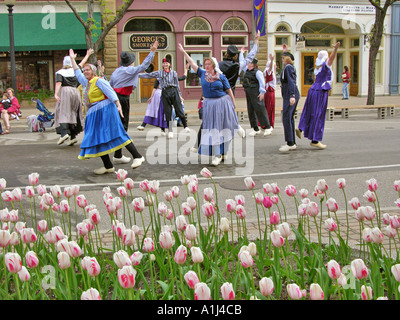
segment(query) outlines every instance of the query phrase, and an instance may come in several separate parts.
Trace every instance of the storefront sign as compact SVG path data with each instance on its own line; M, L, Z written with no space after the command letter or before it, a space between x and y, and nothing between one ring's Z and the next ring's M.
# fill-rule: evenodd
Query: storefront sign
M164 34L132 34L129 38L129 45L130 49L135 50L149 50L151 45L152 44L157 40L159 44L158 46L158 50L167 48L167 36Z

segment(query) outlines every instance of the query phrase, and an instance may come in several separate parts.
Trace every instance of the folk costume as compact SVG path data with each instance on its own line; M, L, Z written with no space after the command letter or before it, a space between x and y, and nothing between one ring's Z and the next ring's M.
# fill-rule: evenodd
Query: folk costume
M270 72L268 71L270 68L271 60L268 60L267 65L266 63L266 68L263 73L265 77L265 86L266 92L264 96L264 105L266 109L269 121L272 128L274 128L275 120L275 101L276 79L276 74L275 65L273 65Z
M59 91L55 93L60 97L60 100L56 102L55 111L55 124L56 132L62 136L60 138L56 144L61 144L69 138L71 140L66 144L71 145L77 143L76 135L83 131L82 124L83 124L82 107L81 95L78 89L79 83L75 75L72 65L70 57L66 56L63 61L63 68L56 72L56 83L58 83Z

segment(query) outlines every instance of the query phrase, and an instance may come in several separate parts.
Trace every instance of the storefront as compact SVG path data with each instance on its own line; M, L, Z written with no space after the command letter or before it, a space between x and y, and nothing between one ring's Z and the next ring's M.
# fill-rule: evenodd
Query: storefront
M347 5L347 3L341 2L333 4L326 1L321 1L305 6L298 2L286 1L268 1L268 52L274 52L276 57L278 78L282 69L281 63L282 45L286 43L295 57L295 65L297 72L298 87L302 96L306 96L308 91L314 80L313 70L316 57L319 51L324 49L331 53L333 45L337 42L341 43L338 53L333 65L334 76L331 94L338 95L342 94L342 80L341 76L344 66L348 66L351 74L350 95L357 96L366 96L368 84L368 61L369 53L368 36L375 19L375 8L365 2L356 2L361 4ZM390 50L390 36L385 32L376 61L376 95L388 94L388 73L384 71L388 69L388 57ZM390 22L390 10L386 18ZM281 11L284 6L285 12Z
M86 45L84 29L69 8L62 4L55 6L47 5L34 5L17 2L13 10L15 54L16 58L16 77L17 91L54 90L55 81L54 74L62 65L63 57L68 54L68 50L72 48L77 51L79 57L83 57L86 53ZM11 73L8 12L6 6L0 6L0 23L2 27L2 37L0 37L0 91L11 86ZM100 12L95 12L96 19L100 21ZM87 15L82 13L83 18Z
M241 0L196 2L183 0L168 1L163 3L144 0L136 0L117 26L118 50L118 55L123 51L130 51L135 53L136 59L135 65L140 64L148 54L150 43L157 39L161 42L153 63L154 71L162 67L162 59L169 55L172 62L172 68L177 71L179 76L183 75L185 64L184 56L177 50L178 43L181 43L194 60L201 65L205 57L213 56L220 62L229 45L234 44L239 48L244 47L248 49L252 40L252 31L251 27L252 15L250 2ZM202 93L200 84L197 76L189 71L186 81L180 84L184 99L199 99ZM141 79L131 98L136 102L144 102L150 97L154 81L145 80ZM239 81L235 96L244 97L244 92ZM121 4L117 0L117 7Z

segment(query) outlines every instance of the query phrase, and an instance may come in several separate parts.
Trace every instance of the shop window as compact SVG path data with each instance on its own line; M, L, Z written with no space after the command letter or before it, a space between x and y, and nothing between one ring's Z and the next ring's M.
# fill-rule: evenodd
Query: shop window
M318 22L312 21L314 22L308 22L304 24L301 28L301 33L324 34L344 34L344 30L341 27L334 24L327 23L323 22Z
M354 38L356 39L351 39L351 46L352 48L359 47L359 38Z
M188 52L189 55L199 67L203 68L203 63L205 58L211 57L211 53L208 51L198 51L194 52ZM186 87L194 87L201 86L200 81L200 79L194 72L191 68L189 68L187 77L186 82Z
M185 46L210 46L211 44L211 36L184 36L184 40Z
M340 43L340 48L345 48L345 43L344 39L338 39L335 41Z
M288 27L284 25L280 25L276 28L276 32L279 32L288 33L289 31Z
M185 27L184 30L187 31L211 31L211 28L209 24L206 20L202 18L197 17L191 19L187 22Z
M222 36L222 45L224 46L235 45L239 47L247 46L247 36Z
M230 19L226 20L224 24L223 23L222 31L247 31L247 28L245 23L241 19L237 18L228 18Z
M159 32L169 32L173 31L171 26L167 21L163 19L151 18L135 18L128 21L124 28L124 32L152 32L150 31Z
M289 37L287 36L281 37L283 36L276 36L275 39L275 45L282 45L284 44L289 45Z

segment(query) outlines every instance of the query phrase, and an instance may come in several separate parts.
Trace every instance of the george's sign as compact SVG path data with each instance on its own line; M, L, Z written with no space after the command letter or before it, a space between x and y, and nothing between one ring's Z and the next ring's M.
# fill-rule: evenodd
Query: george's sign
M154 43L157 39L159 44L158 46L158 50L167 48L167 36L164 34L132 34L129 38L129 45L130 49L135 50L146 50L150 49L150 45Z

